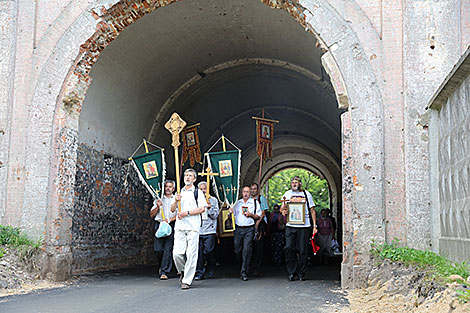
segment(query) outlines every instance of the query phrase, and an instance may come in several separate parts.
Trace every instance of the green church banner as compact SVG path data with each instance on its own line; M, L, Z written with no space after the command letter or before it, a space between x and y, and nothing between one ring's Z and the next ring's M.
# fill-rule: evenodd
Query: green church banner
M212 171L212 172L220 174L217 176L213 176L213 186L215 194L220 202L229 206L229 207L233 207L238 198L240 170L241 162L241 150L231 150L233 151L210 152L206 154L208 163Z
M163 192L163 183L165 179L166 173L166 169L165 160L164 156L163 149L159 149L145 154L129 158L129 159L135 170L136 170L141 181L153 197L155 199L160 199Z

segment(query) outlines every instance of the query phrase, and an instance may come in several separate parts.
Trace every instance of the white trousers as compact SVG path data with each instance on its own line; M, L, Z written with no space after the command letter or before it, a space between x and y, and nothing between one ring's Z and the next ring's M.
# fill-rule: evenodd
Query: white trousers
M197 265L198 254L199 238L199 232L195 231L179 230L175 230L174 234L174 238L173 257L178 272L184 272L184 276L182 282L186 284L191 285L194 277Z

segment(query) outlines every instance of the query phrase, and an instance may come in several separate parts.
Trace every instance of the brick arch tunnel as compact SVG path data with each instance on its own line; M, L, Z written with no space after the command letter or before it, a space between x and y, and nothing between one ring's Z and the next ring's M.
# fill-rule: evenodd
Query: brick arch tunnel
M341 132L340 113L334 91L321 62L322 50L317 47L315 38L308 32L286 11L272 9L260 2L244 0L229 4L223 1L199 2L189 1L178 2L149 14L125 29L100 55L90 72L92 82L84 99L79 120L75 194L72 212L71 273L138 265L152 262L152 223L147 213L152 202L132 173L127 173L126 160L144 137L170 151L170 134L162 127L174 110L187 120L201 123L200 132L201 147L204 153L223 133L243 150L241 183L249 183L256 180L258 165L255 152L256 139L254 123L250 116L259 115L262 108L281 123L275 129L273 159L267 162L263 171L263 179L281 167L296 166L310 169L327 179L333 191L331 198L332 208L341 217L341 197L337 194L341 188ZM168 178L174 176L172 155L167 153ZM126 176L129 184L124 186Z

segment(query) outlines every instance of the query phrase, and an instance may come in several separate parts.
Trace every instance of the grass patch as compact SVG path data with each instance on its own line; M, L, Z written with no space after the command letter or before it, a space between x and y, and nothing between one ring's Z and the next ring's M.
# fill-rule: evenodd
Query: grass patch
M457 292L460 304L461 303L465 303L470 302L470 289L458 289Z
M396 237L391 243L378 244L373 241L371 244L371 248L370 252L381 260L388 259L392 261L401 262L408 265L414 265L420 268L430 270L430 274L435 276L435 278L440 278L446 280L450 275L455 274L459 275L465 279L470 275L470 267L466 262L459 263L453 262L444 257L437 254L431 251L424 251L401 246L399 246L399 241Z
M17 248L21 246L25 246L30 247L34 249L39 249L41 246L41 240L32 240L18 228L10 226L6 226L0 225L0 245L4 245L12 247Z
M470 276L470 266L465 262L459 263L450 261L450 260L431 251L424 251L406 247L399 246L399 241L396 237L391 243L378 244L373 241L372 240L370 253L381 260L387 259L391 261L403 263L407 265L413 265L426 271L427 276L438 282L449 282L448 277L454 274L460 275L464 280ZM461 303L470 302L470 289L457 289L457 296Z
M4 249L0 247L0 258L7 254L8 250L11 249L14 249L19 261L30 268L38 269L39 267L37 257L40 251L40 247L42 246L42 240L35 240L31 239L24 233L18 228L10 226L6 226L0 225L0 246L5 246L10 249Z

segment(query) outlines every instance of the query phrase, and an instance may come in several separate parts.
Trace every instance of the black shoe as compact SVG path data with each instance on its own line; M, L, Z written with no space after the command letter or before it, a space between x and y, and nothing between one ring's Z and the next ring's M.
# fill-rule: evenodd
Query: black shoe
M306 279L303 275L299 275L299 280L301 281L305 281Z
M242 277L241 275L241 280L244 281L248 281L248 277L244 275Z
M296 279L295 275L289 275L288 278L289 281L295 281Z

